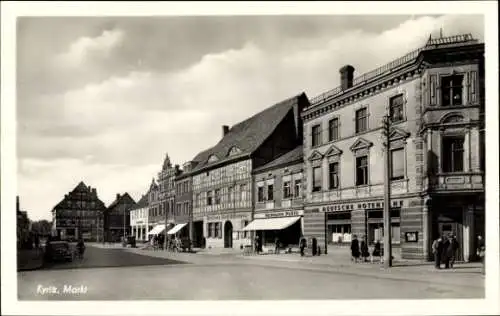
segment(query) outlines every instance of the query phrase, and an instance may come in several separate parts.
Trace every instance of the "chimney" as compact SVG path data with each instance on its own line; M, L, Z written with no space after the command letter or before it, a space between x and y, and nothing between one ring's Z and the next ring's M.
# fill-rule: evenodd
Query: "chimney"
M120 197L120 195L118 192L116 195L116 196L117 201Z
M20 207L19 196L16 196L16 209L18 213L20 211Z
M342 67L339 71L341 75L340 81L341 83L341 90L346 90L353 86L353 81L354 67L350 65L345 65L347 66Z
M97 197L97 193L95 188L92 188L92 195L95 197Z
M222 134L223 138L229 131L229 126L227 125L223 125L222 127L223 135Z

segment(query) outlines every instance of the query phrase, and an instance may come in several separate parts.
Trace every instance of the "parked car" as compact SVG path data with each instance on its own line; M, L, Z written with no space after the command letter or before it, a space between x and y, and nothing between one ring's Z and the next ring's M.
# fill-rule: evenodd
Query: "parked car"
M73 261L74 256L74 252L67 241L52 241L47 243L45 251L45 257L46 261L52 262L59 261Z

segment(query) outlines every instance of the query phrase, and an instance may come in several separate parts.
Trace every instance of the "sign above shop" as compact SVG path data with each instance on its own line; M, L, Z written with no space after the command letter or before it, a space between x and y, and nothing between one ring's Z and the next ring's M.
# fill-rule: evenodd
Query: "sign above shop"
M228 214L212 215L208 215L207 217L207 221L216 221L232 219L245 219L250 218L250 214L248 213L249 214L243 213L245 214Z
M322 207L323 212L327 212L350 211L354 210L377 209L384 209L384 202L379 200L380 201L371 201L355 203L347 203L331 205ZM392 206L390 206L394 208L403 207L403 200L392 200Z
M254 218L271 218L288 217L301 216L305 213L304 212L303 210L292 210L288 211L277 211L265 213L259 213L255 214Z

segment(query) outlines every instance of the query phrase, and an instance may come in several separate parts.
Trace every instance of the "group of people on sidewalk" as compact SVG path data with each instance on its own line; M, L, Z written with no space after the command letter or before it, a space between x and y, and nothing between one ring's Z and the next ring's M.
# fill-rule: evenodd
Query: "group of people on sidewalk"
M453 268L456 260L458 250L460 246L454 233L450 233L446 236L441 236L434 240L432 246L432 251L434 255L435 269L441 269L441 265L444 264L445 269ZM482 236L478 236L478 240L476 254L482 262L482 272L484 275L484 264L485 248L484 241Z
M353 238L351 242L351 260L355 262L355 263L360 262L373 262L374 258L378 258L381 263L383 262L383 249L381 248L381 244L379 240L376 240L374 247L371 254L370 253L368 245L366 238L364 238L360 243L356 235L353 235Z

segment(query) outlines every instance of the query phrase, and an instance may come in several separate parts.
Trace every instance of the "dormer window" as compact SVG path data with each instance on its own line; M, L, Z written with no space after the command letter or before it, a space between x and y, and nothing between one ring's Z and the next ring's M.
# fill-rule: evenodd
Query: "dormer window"
M236 155L241 153L241 150L239 148L235 147L231 147L228 154L230 156Z
M208 158L208 162L210 163L215 162L219 160L217 156L216 155L212 155Z

